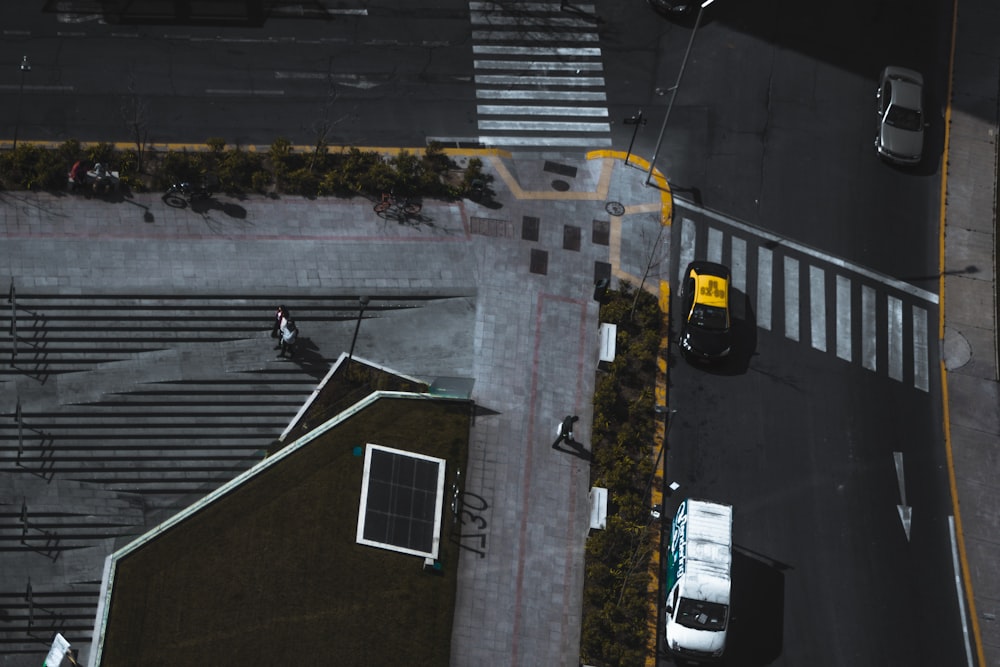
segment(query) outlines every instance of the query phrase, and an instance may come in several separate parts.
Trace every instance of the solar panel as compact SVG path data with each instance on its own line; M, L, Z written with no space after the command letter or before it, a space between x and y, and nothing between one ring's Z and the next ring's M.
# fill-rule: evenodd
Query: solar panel
M358 543L420 556L436 558L438 553L446 461L442 459L368 443L366 450L357 535Z

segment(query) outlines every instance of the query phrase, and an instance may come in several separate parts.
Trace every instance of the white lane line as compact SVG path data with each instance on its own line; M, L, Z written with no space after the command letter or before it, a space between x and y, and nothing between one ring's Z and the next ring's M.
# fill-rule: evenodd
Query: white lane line
M505 41L528 42L599 42L599 35L594 33L541 32L537 31L495 31L487 30L481 31L473 30L472 36L473 41Z
M608 147L612 146L610 137L546 137L542 136L532 137L508 136L479 136L479 142L487 146L532 146L555 147Z
M69 92L74 90L74 86L70 85L35 85L25 84L24 86L8 84L0 85L0 91L17 91L22 90L28 92Z
M578 74L582 71L595 72L603 71L602 62L546 61L512 60L474 60L474 69L481 70L542 71L574 71Z
M732 286L737 299L730 299L734 317L741 319L745 318L746 290L746 240L736 237L731 237L731 264Z
M539 106L519 105L477 105L477 113L481 115L518 115L594 117L608 117L608 108L600 107Z
M707 251L706 260L717 263L722 263L723 235L722 231L714 228L709 228L708 233Z
M541 85L595 87L603 87L605 83L604 77L551 76L490 75L476 74L474 80L477 85Z
M916 306L912 306L913 342L914 372L914 386L925 392L929 391L929 367L928 344L928 318L926 310Z
M563 3L521 2L505 2L501 5L499 2L479 1L469 1L469 7L471 11L512 11L559 12L564 10ZM594 5L588 4L584 4L580 5L574 4L573 9L577 11L592 14L596 11Z
M953 570L959 609L965 644L968 667L974 667L974 663L967 618L966 617L966 602L963 589L957 542L956 523L953 515L949 515L948 520L951 542Z
M749 225L728 216L704 208L679 198L674 198L674 205L694 211L740 230L752 236L774 242L780 247L787 248L860 275L876 282L933 304L938 304L938 295L919 288L910 284L873 271L864 267L830 255L825 254L815 249Z
M681 239L678 266L678 279L677 284L681 285L684 279L684 273L689 263L694 260L695 252L697 229L696 223L690 219L682 218Z
M537 28L541 27L554 28L571 28L594 29L593 22L580 18L571 18L551 16L508 16L492 12L482 12L474 11L469 13L472 25L504 26L527 27Z
M771 250L762 246L758 246L757 267L757 323L760 328L770 331L772 327L773 255Z
M285 94L284 90L250 89L205 89L206 94L230 95L249 96L280 96Z
M543 56L586 57L601 57L601 48L593 47L539 47L496 45L478 45L473 45L473 53L484 55L510 55Z
M887 303L887 328L888 350L888 373L890 378L902 382L903 364L903 304L901 300L889 295Z
M476 91L476 98L481 99L523 100L568 101L593 101L606 102L606 96L605 92L591 91L563 91L515 90L481 89Z
M837 275L836 280L836 342L837 356L841 359L852 362L852 324L851 301L851 282L845 276Z
M482 120L478 124L479 130L500 131L541 131L550 132L554 131L567 132L610 132L610 124L604 123L571 122L555 121L532 121Z
M810 315L811 343L813 348L825 352L827 348L825 285L825 273L819 266L809 265L810 296Z
M862 366L867 369L873 371L877 370L877 331L876 308L876 293L874 288L862 284L862 297L861 320L862 327L861 338L862 353L861 358Z
M789 340L800 341L799 296L799 260L786 256L783 259L785 335Z

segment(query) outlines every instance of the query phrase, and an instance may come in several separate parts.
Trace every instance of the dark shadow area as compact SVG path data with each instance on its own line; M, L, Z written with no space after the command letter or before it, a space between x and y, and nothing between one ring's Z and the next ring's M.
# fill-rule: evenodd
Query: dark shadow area
M302 370L315 379L320 380L325 377L330 367L330 362L322 356L317 345L310 339L306 337L299 337L294 353L290 357L284 357L289 361L296 363Z
M557 451L570 454L588 462L592 461L593 457L590 451L586 449L583 443L580 443L574 440L565 440L560 437L551 447Z
M784 573L791 567L734 545L732 565L732 604L725 664L749 667L761 667L771 664L780 657L783 649L784 599Z

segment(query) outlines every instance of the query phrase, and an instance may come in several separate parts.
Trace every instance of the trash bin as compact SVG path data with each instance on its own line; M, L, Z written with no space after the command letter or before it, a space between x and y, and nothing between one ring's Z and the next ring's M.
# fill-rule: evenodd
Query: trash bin
M595 283L593 299L603 303L610 282L608 278L600 278Z

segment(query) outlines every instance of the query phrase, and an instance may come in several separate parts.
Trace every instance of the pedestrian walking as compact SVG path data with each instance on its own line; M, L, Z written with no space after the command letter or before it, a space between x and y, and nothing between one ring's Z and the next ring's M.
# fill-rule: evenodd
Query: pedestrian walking
M290 319L286 319L284 324L279 331L281 337L279 345L280 349L279 357L284 357L287 351L289 358L293 358L297 342L298 332L297 325Z
M574 443L573 429L573 425L579 420L578 416L567 415L562 421L557 428L557 433L558 437L551 447L556 450L562 442Z
M284 305L279 305L276 309L272 326L271 337L276 339L280 338L281 329L290 318L290 314ZM280 339L274 348L275 350L280 349Z

